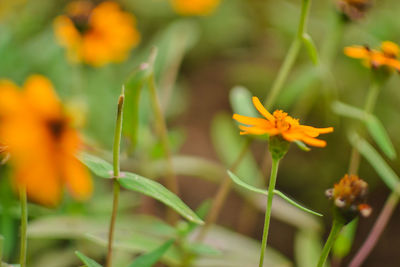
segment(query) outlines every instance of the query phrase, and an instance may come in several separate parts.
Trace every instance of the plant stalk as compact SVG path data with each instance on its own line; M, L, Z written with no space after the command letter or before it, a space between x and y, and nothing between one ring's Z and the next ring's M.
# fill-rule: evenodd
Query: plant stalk
M272 204L274 193L279 164L279 160L277 159L273 159L272 161L272 165L269 184L268 191L268 200L266 208L263 234L261 250L260 255L259 267L263 267L264 257L265 253L267 244L269 228L271 216L272 208Z
M27 187L23 186L19 188L19 192L21 208L21 215L20 236L20 267L26 267L27 242L27 228L28 220L27 201L27 197L26 188ZM0 263L1 265L1 261L0 259Z
M113 150L113 205L111 218L109 227L108 246L108 250L106 264L107 267L112 267L112 256L114 236L116 220L117 215L119 198L120 190L120 185L118 179L120 176L120 147L122 131L123 114L124 94L124 87L118 101L117 117L114 137Z
M150 96L151 98L153 111L155 115L156 125L160 138L161 143L165 154L167 165L166 185L168 189L172 191L174 194L179 195L179 187L178 182L173 165L172 157L172 153L170 147L168 136L168 132L165 120L163 114L161 105L158 97L157 92L155 81L154 73L150 73L148 80L148 88L150 92ZM174 224L179 218L177 213L171 209L168 209L167 214L167 219L169 223Z
M330 251L337 237L344 225L344 223L336 219L334 219L330 234L325 244L318 263L317 267L323 267L328 257Z
M380 214L367 238L355 256L350 263L348 267L357 267L361 266L377 243L380 237L387 225L395 209L398 204L400 199L400 195L396 192L392 192L388 198Z

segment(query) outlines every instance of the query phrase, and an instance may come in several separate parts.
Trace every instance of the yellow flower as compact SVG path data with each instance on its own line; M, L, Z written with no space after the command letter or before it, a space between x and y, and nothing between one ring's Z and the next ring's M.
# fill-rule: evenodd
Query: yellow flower
M365 203L364 204L368 189L368 184L356 175L346 175L338 182L340 183L335 184L333 189L328 189L325 194L331 199L333 199L335 206L341 210L344 214L350 218L354 216L358 213L365 217L369 216L372 210L370 206Z
M342 13L346 15L349 19L354 20L356 20L362 18L370 7L371 7L371 1L369 0L337 0L338 6Z
M135 27L136 22L134 16L121 10L117 3L106 1L94 6L92 2L83 0L73 2L68 5L66 9L66 15L62 15L56 18L54 22L55 33L59 43L67 49L69 58L75 62L82 62L94 66L102 66L109 63L115 63L120 62L126 59L130 50L138 44L141 36Z
M363 59L364 64L368 67L377 68L384 66L392 70L400 71L400 61L398 60L399 52L399 46L391 41L386 41L381 44L380 50L375 50L370 48L366 46L352 46L344 48L344 53L348 56L354 58Z
M191 15L208 15L214 11L216 9L220 2L220 0L170 0L172 5L174 9L178 14L190 16Z
M46 206L54 206L60 201L64 185L74 197L80 200L88 199L92 190L92 182L87 170L75 157L81 144L78 134L70 125L70 118L66 116L49 80L43 76L35 75L28 78L21 91L12 81L0 80L0 142L6 145L11 157L10 162L14 169L14 183L17 188L25 187L30 200Z
M233 119L248 126L239 125L242 134L249 134L262 135L267 134L271 136L279 135L289 142L297 141L295 140L301 141L312 146L321 147L325 147L327 142L315 138L322 134L333 132L333 127L323 128L316 128L299 124L299 120L293 118L281 110L276 110L272 115L266 110L257 97L252 97L253 103L259 113L265 117L265 119L261 118L256 118L244 116L237 114L233 114Z

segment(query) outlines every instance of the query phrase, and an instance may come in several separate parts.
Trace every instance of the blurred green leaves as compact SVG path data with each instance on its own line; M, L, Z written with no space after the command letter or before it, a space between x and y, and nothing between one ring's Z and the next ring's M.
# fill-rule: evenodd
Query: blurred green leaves
M92 259L91 259L80 252L78 251L75 252L75 253L80 260L81 258L81 260L86 266L87 267L101 267L103 266L97 263L97 262Z
M131 264L127 267L152 267L165 253L171 246L174 242L174 240L169 240L154 250L139 257Z

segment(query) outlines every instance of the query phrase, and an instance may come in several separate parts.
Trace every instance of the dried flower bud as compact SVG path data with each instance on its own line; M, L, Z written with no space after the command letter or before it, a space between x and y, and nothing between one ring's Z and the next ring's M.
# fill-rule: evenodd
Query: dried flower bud
M334 215L339 215L343 218L346 223L350 222L353 219L360 214L364 217L368 217L372 211L371 207L367 204L365 204L365 201L368 190L368 184L357 176L355 175L346 175L338 182L340 183L335 184L333 189L329 189L326 191L326 195L328 198L333 200L335 208L336 214Z
M367 11L371 6L372 5L371 0L338 0L337 3L338 9L350 20L356 20L360 19L364 17Z

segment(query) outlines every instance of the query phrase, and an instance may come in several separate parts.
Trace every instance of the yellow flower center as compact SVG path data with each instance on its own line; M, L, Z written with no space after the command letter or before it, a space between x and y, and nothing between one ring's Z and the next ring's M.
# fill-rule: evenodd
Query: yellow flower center
M56 119L52 119L47 121L47 126L53 139L55 140L59 140L63 134L67 126L67 121L63 118L58 118Z
M289 114L281 110L278 110L274 111L273 115L275 119L275 128L282 132L287 131L289 128L290 130L291 124L286 120L291 117L287 115Z

